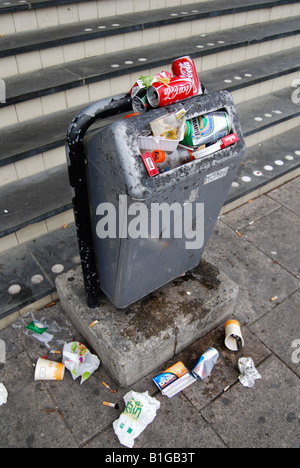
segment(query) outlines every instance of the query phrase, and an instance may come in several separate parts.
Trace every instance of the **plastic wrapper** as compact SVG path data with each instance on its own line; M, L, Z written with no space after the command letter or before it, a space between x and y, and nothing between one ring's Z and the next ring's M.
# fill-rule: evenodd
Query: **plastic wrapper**
M255 383L255 379L256 380L261 378L261 376L257 370L254 365L253 359L250 357L243 357L238 360L238 367L240 372L239 379L243 386L248 387L253 387Z
M160 402L154 398L149 396L148 391L142 393L138 393L134 391L130 391L123 397L126 405L125 409L118 419L113 422L113 428L121 444L127 447L132 448L134 444L134 439L138 437L150 423L154 420L156 413L160 406Z
M49 317L39 315L41 316L38 320L33 313L29 313L15 322L12 327L33 339L37 340L45 346L49 350L62 349L64 343L72 338L71 325L64 316L61 320L59 317L59 324L54 320L49 320Z
M184 109L178 112L173 112L162 116L150 122L150 126L152 131L153 136L163 136L167 139L176 140L182 140L184 136L184 130L185 120L184 115L187 113Z
M7 391L3 383L0 383L0 406L7 403L8 392Z
M70 372L74 380L81 376L80 384L87 380L94 371L97 370L100 364L100 361L97 356L92 354L87 348L86 346L79 342L75 341L74 342L66 343L63 348L63 356L62 361Z

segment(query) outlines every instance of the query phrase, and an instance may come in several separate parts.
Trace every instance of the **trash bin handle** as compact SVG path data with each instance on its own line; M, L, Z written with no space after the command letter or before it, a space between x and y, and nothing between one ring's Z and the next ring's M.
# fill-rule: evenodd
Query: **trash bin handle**
M127 111L132 109L130 94L126 94L98 101L86 108L75 117L70 124L67 132L66 143L66 152L69 177L77 236L87 301L88 307L93 308L98 306L100 302L100 282L96 265L96 260L94 247L88 190L86 175L86 161L83 142L87 131L92 124L101 119L107 118Z

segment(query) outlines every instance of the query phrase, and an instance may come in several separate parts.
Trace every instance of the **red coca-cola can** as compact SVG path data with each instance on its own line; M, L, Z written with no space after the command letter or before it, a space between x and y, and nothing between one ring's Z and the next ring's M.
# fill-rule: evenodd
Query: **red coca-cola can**
M160 82L155 82L148 88L147 93L147 97L149 104L153 107L161 107L176 103L181 100L185 99L194 95L193 88L193 84L192 80L187 78L182 78L174 77L170 79L169 84L165 84Z
M174 76L181 78L187 78L192 80L193 84L193 94L196 95L201 94L201 90L200 83L197 73L194 61L192 60L190 56L185 56L179 58L172 62L172 72Z

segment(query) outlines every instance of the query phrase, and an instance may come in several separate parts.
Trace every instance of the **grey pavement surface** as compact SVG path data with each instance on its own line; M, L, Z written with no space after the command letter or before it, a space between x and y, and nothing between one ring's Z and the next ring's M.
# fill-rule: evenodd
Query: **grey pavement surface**
M158 453L163 450L194 453L201 461L200 448L299 448L300 432L300 388L299 384L300 372L300 245L299 241L300 215L300 177L299 177L219 218L205 250L204 257L238 284L239 292L233 316L241 323L245 346L240 352L229 351L224 344L224 328L223 324L190 346L163 367L143 378L130 388L117 388L101 366L80 386L80 379L74 380L67 369L63 381L34 381L34 365L39 357L48 355L49 359L60 361L61 355L50 354L46 347L26 333L26 326L34 317L47 322L54 337L50 346L60 350L64 341L82 340L80 335L67 318L59 303L23 317L12 325L0 331L0 344L5 343L5 355L0 362L0 380L8 390L8 401L0 407L0 448L55 448L59 447L78 448L103 448L103 454L116 454L120 448L127 454L141 454L138 463L149 461L148 452ZM132 449L125 449L114 433L113 424L125 408L123 397L130 389L141 393L147 391L159 401L160 405L155 418L136 439ZM171 399L161 394L152 381L153 377L180 359L190 370L203 352L211 345L218 349L220 357L210 377L203 381L196 382ZM261 377L252 388L244 387L238 379L238 357L252 357ZM119 409L102 405L104 401L119 403ZM103 383L118 391L113 393ZM163 461L157 454L157 461Z

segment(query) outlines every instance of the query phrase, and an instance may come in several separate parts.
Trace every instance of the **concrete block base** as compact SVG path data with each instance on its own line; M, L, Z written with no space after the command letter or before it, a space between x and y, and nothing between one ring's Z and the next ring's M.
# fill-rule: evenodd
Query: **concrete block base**
M91 350L98 355L104 368L120 387L128 387L161 366L165 362L225 321L233 312L238 290L238 286L217 268L201 259L200 264L184 276L173 281L124 310L116 309L103 294L99 308L91 309L87 306L81 267L69 271L56 278L56 285L61 304L71 321L87 342ZM95 320L99 321L90 328L91 323Z

